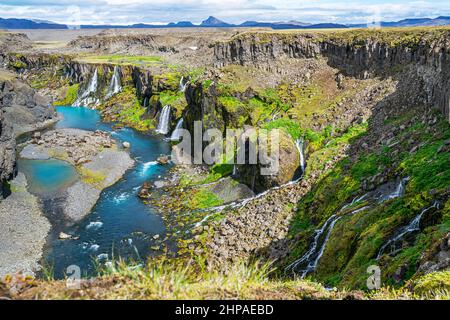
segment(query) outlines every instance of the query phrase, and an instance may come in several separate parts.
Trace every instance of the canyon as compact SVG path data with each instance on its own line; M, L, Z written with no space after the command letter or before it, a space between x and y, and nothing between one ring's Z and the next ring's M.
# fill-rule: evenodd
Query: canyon
M328 287L364 289L369 266L380 265L383 284L397 287L412 286L420 277L438 275L447 285L450 262L449 227L450 71L449 28L433 28L327 31L277 31L260 29L176 30L108 30L71 39L64 44L38 45L24 35L12 33L3 37L0 78L0 161L3 199L0 206L18 194L10 182L24 177L17 170L16 148L24 148L23 136L38 131L34 144L28 144L21 153L49 154L47 144L60 144L61 137L40 142L40 138L60 132L43 130L58 119L53 106L88 107L97 111L104 123L113 123L109 134L127 127L166 142L164 155L177 146L179 128L193 131L194 121L201 121L203 129L216 128L225 135L227 128L255 127L269 130L281 129L280 171L274 176L260 176L258 165L233 165L225 161L212 166L174 166L157 177L149 178L136 195L163 218L167 233L154 235L153 252L185 261L197 258L195 268L227 273L242 261L272 262L276 275L289 281L306 276ZM55 157L81 167L89 156L75 148L83 142L73 141L61 147L78 158ZM95 203L103 189L117 182L134 161L128 158L124 167L108 184L96 189ZM101 153L114 144L105 132ZM123 141L124 150L134 146L134 142ZM48 230L39 235L41 248ZM163 165L168 162L152 155L156 159Z

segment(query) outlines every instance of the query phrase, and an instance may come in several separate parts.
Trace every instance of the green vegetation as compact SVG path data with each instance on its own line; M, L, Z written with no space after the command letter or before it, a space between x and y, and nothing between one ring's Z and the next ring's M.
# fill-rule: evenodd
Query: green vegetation
M103 173L96 171L91 170L83 167L77 167L77 171L78 171L81 177L81 180L85 183L93 186L98 189L102 189L104 186L103 184L106 177Z
M98 106L97 108L101 113L104 120L112 122L118 122L122 124L136 129L140 131L146 131L154 127L151 119L145 117L146 110L140 103L136 95L136 88L129 86L124 86L122 91L111 98L104 103Z
M299 257L304 253L314 230L333 214L337 213L343 205L350 202L354 197L362 195L361 181L371 181L378 174L385 172L394 172L396 176L410 177L405 194L402 198L376 205L355 215L341 219L336 225L331 235L317 269L312 277L329 285L350 288L364 288L367 277L366 268L375 263L381 267L383 284L398 287L402 285L416 274L419 261L425 251L439 241L449 229L448 209L443 209L434 214L433 224L426 228L402 250L393 256L384 255L378 262L375 258L380 248L394 233L399 227L408 223L425 208L430 206L439 194L444 194L450 183L450 173L448 165L448 153L440 151L450 136L450 125L440 116L440 121L435 127L435 134L431 133L425 126L415 125L398 135L398 146L404 146L402 151L384 146L370 153L350 154L335 165L333 169L323 172L320 180L300 202L290 233L290 238L296 239L289 261ZM308 166L304 176L308 177L309 172L324 168L325 164L347 146L352 144L367 133L368 125L358 125L352 127L338 137L331 137L325 132L319 136L318 148L309 155ZM414 141L420 147L412 153L405 140ZM400 119L396 119L391 125L397 125L409 121L411 115ZM402 280L394 280L398 270L402 270Z
M75 84L71 86L70 86L66 89L66 93L64 98L62 100L56 101L54 103L55 106L66 106L73 105L73 104L77 99L77 94L79 86L79 84Z
M188 208L195 210L196 209L203 209L218 206L222 204L223 204L223 200L221 199L216 195L207 189L200 189L198 190L193 190L193 195L189 196L188 205L187 203Z
M179 119L182 115L183 110L186 108L187 104L184 93L179 91L166 90L159 93L159 98L162 105L169 105L176 110L175 117Z
M80 62L98 64L105 63L117 65L127 65L144 67L148 67L159 66L163 64L163 58L156 56L139 56L117 55L102 55L98 56L92 55L94 56L81 56L76 59Z
M389 299L450 299L449 280L448 272L433 273L417 280L400 289L384 288L365 295L360 292L340 291L329 291L319 284L305 280L284 280L272 277L274 269L269 264L236 262L229 267L226 272L207 269L204 261L199 257L187 264L177 259L160 259L150 260L145 266L125 262L121 260L113 261L109 266L99 267L98 276L95 280L84 283L83 290L74 290L67 286L67 281L53 281L51 275L47 275L48 281L36 281L28 277L17 277L21 281L20 290L14 290L13 298L28 299L81 299L112 300L121 299L144 300L163 300L172 299L176 300L197 299L234 299L251 300L284 299L288 300L335 299L353 298L382 300ZM0 283L0 289L14 285L9 277Z

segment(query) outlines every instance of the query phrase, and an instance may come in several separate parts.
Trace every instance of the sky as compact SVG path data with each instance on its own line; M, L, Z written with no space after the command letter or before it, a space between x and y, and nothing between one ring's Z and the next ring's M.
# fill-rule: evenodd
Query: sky
M131 0L125 1L111 0L0 0L0 18L19 18L38 19L60 23L76 25L85 24L120 24L149 23L160 24L188 20L194 23L199 23L211 15L230 23L240 23L247 20L260 21L288 21L293 20L311 23L331 22L340 23L365 23L375 21L396 21L404 18L450 16L450 0L414 1L399 0L395 1L377 0L352 0L348 1L332 0L200 0Z

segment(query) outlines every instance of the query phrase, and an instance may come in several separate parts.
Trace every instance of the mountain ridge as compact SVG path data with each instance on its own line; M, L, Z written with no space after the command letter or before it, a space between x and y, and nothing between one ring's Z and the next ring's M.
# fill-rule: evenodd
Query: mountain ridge
M213 16L210 16L199 24L195 24L190 21L171 22L167 24L158 25L149 23L140 23L128 25L80 25L80 29L121 28L191 28L196 27L209 28L213 27L220 28L261 27L276 29L310 29L349 28L366 28L369 24L343 24L327 22L311 24L293 20L285 22L281 21L275 22L264 22L251 20L238 24L234 24L228 23ZM75 26L57 23L36 19L0 18L0 29L73 29L77 27ZM398 21L381 21L378 25L382 27L407 27L430 26L441 26L450 25L450 16L441 16L434 18L415 18L405 19Z

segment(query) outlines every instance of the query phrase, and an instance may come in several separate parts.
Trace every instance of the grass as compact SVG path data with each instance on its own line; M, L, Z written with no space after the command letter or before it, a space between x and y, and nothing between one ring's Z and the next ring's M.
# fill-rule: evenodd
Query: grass
M151 67L163 65L163 61L162 57L156 56L139 56L117 55L89 55L85 56L81 56L76 59L80 62L87 63L91 63L98 64L105 63L117 65L127 65L143 67Z
M216 195L207 189L201 189L197 190L193 190L188 200L188 205L187 203L188 208L195 210L196 209L203 209L218 206L222 204L223 204L223 200L221 199Z
M71 86L70 86L66 89L66 93L64 98L62 100L56 101L54 103L55 106L66 106L73 105L73 104L77 99L77 94L79 86L79 84L75 84Z
M440 116L433 135L426 126L416 125L397 136L400 142L396 149L380 146L372 152L349 156L340 161L334 168L323 173L322 178L300 202L298 206L298 212L293 221L289 237L295 240L291 254L291 260L302 255L306 249L313 230L357 195L362 196L361 181L369 179L382 172L395 172L391 179L397 176L410 178L403 197L371 208L352 217L342 219L336 225L325 250L314 278L327 284L341 287L358 288L365 286L367 266L378 264L382 269L383 283L398 287L415 276L419 262L424 252L440 241L449 229L448 209L443 209L434 214L433 223L409 242L405 248L392 257L385 254L380 261L374 261L379 249L401 226L408 223L425 208L431 205L434 199L445 196L445 191L450 183L450 172L448 164L448 153L439 151L450 137L450 125ZM367 124L353 126L338 137L331 137L324 133L318 138L317 150L310 153L305 177L311 172L323 169L325 163L337 155L340 150L365 135L369 135ZM410 146L401 147L406 139L414 141L419 147L417 151L410 152ZM389 125L397 126L410 120L410 115ZM403 270L401 281L394 280L397 270Z
M81 180L85 183L90 185L98 189L102 189L104 186L104 181L106 177L103 173L95 171L82 167L78 167L77 169L81 177Z
M133 87L125 86L120 93L117 94L100 105L96 108L101 112L104 121L114 122L118 122L122 124L136 129L140 131L147 131L155 126L151 119L144 117L146 110L140 103L136 95L136 89Z
M115 260L108 266L100 267L98 277L89 281L81 280L81 290L75 290L68 288L65 281L54 281L51 276L46 280L36 280L24 277L17 277L14 282L12 278L6 278L0 285L18 288L12 292L12 298L21 299L30 299L65 300L69 299L122 300L196 300L213 299L262 300L303 300L343 299L355 296L359 299L372 299L376 300L395 299L449 299L449 272L433 273L410 283L403 288L395 289L387 287L371 293L352 292L345 290L326 290L322 285L306 280L285 280L273 277L273 269L270 263L263 264L259 262L247 263L240 261L235 262L224 272L207 269L204 260L198 258L188 262L179 260L160 259L150 260L146 265L126 263L122 260Z

